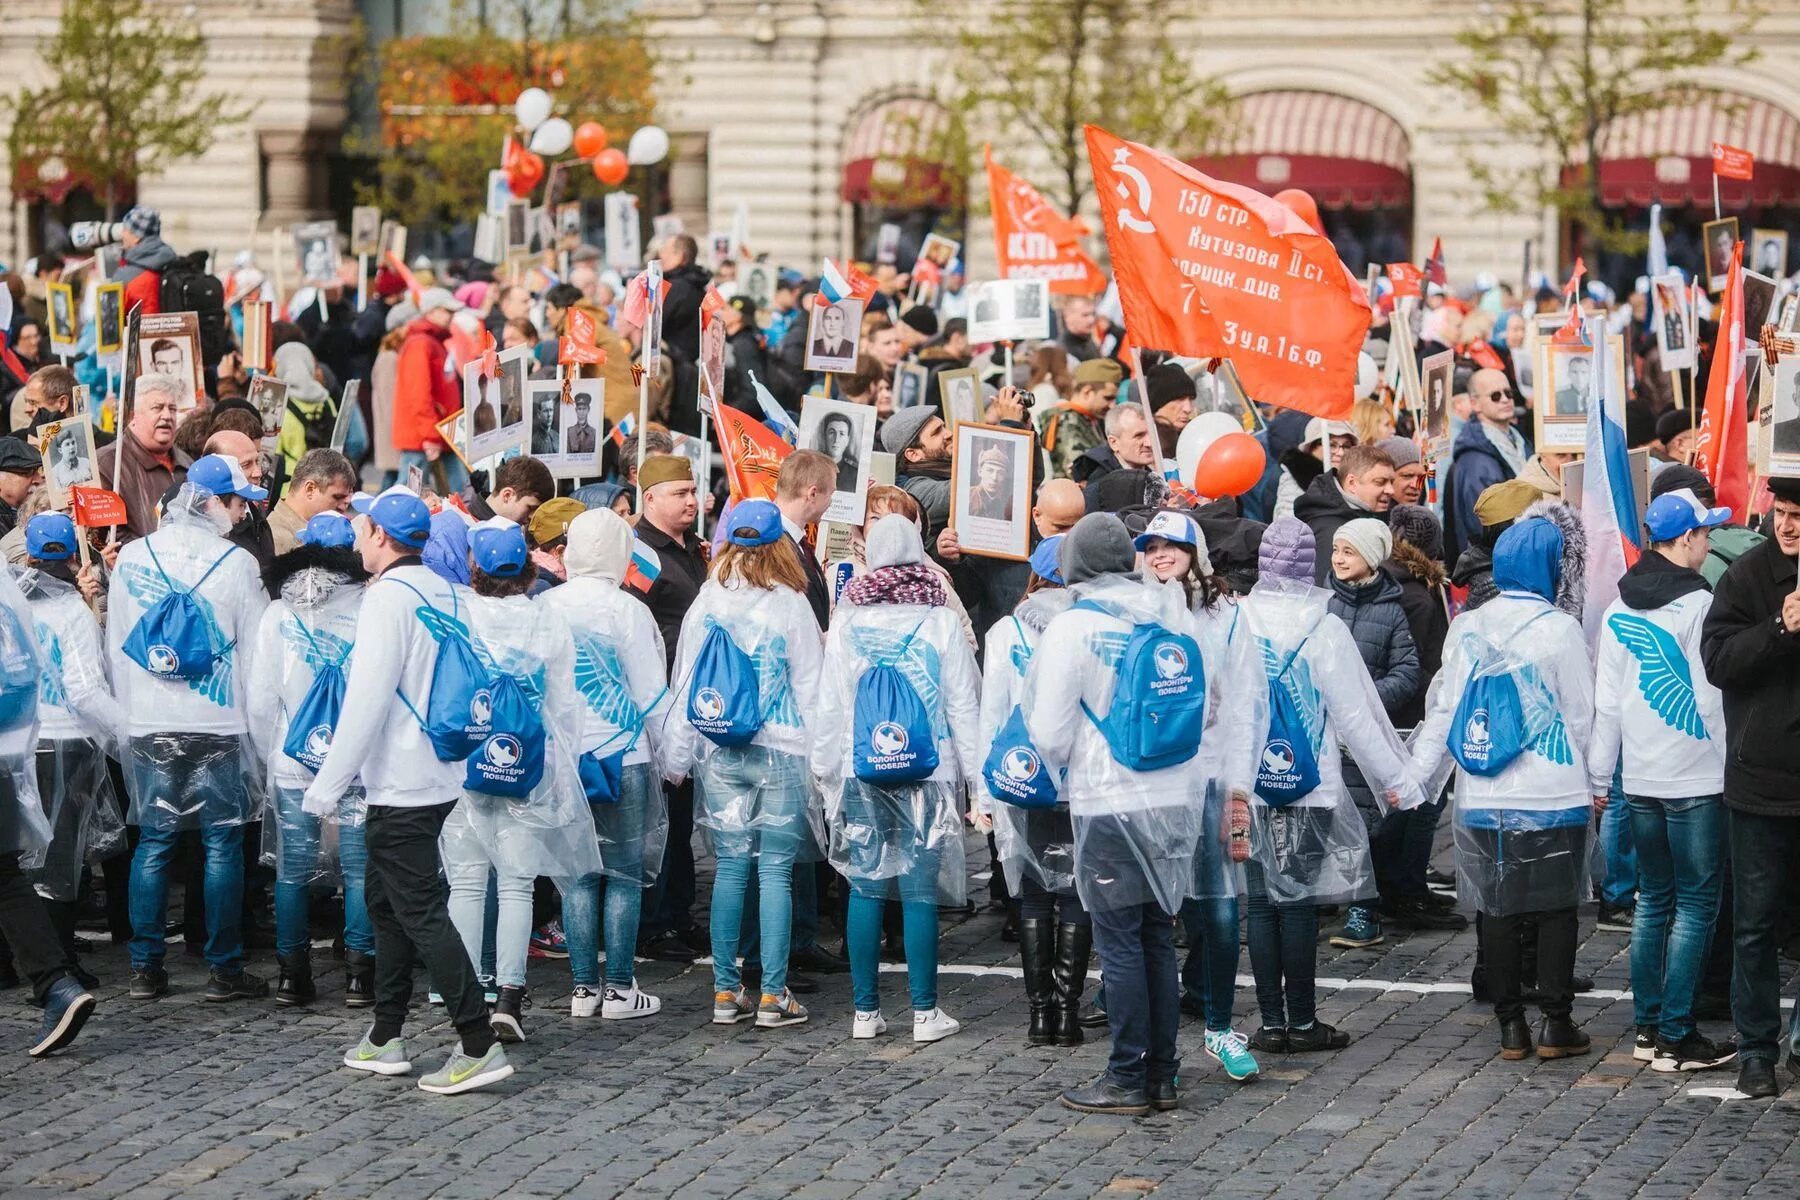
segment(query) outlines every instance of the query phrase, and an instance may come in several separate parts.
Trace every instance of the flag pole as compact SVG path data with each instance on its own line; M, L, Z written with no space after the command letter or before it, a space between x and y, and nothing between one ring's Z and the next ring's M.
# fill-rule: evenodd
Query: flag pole
M641 475L646 456L649 395L649 373L646 365L639 373L639 399L637 425L635 432L637 438L636 459L637 513L643 514L644 490Z
M704 537L704 525L706 513L706 499L710 494L710 403L703 402L701 395L701 380L696 380L696 406L700 414L700 443L701 451L695 531L697 537ZM699 374L704 377L704 369Z

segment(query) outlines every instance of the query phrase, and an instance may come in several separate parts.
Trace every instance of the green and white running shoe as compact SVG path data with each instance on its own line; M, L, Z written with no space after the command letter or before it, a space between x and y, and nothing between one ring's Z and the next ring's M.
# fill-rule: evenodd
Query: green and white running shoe
M1233 1030L1216 1031L1206 1030L1204 1042L1206 1052L1223 1066L1228 1076L1234 1081L1245 1082L1256 1078L1259 1073L1259 1066L1248 1049L1248 1037Z
M477 1089L497 1083L513 1075L515 1070L508 1061L502 1046L497 1041L482 1057L473 1057L462 1052L460 1048L454 1051L443 1069L420 1079L419 1088L435 1094L452 1095Z
M380 1046L376 1046L370 1039L371 1028L357 1046L347 1052L344 1058L344 1065L352 1069L391 1076L409 1073L413 1067L407 1056L404 1038L395 1038Z

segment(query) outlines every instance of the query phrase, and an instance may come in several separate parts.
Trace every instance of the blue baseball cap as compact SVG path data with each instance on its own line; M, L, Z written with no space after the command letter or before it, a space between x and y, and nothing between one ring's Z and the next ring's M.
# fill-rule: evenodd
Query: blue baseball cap
M32 517L26 526L26 543L29 556L44 561L65 561L75 554L78 545L76 530L70 517L61 513L49 512Z
M300 544L330 549L339 549L353 546L355 537L353 528L348 518L332 510L314 515L296 536Z
M498 578L510 578L519 576L529 558L523 527L502 517L495 517L470 528L468 535L471 554L475 564L484 574Z
M351 501L352 510L369 517L372 523L400 543L414 549L422 549L430 538L431 514L424 501L414 493L402 486L396 485L374 497L358 496Z
M1049 582L1060 585L1064 583L1060 570L1058 555L1064 534L1056 534L1041 541L1031 555L1029 562L1032 571L1040 577Z
M741 502L733 509L727 537L732 544L751 547L771 544L780 540L785 532L779 508L772 502L764 500L747 500Z
M186 482L197 490L213 496L237 495L249 501L260 502L267 499L267 490L252 485L236 460L221 454L211 454L198 459L189 467Z
M1143 532L1133 539L1134 548L1140 553L1146 550L1151 539L1158 538L1169 542L1182 544L1197 549L1204 541L1195 521L1185 513L1172 510L1162 510L1155 514Z
M1725 507L1711 508L1699 500L1692 488L1681 488L1663 494L1651 502L1645 514L1644 522L1655 542L1672 541L1695 529L1711 528L1727 523L1731 517L1731 510Z

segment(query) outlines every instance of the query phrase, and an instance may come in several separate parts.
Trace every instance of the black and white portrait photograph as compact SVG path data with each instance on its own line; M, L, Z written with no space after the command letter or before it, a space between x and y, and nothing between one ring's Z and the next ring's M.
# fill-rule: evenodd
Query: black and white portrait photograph
M332 222L309 222L295 227L294 233L296 252L302 282L315 285L325 285L339 282L338 265L338 246L339 232Z
M528 384L533 415L530 451L558 478L579 479L600 475L601 447L603 443L604 379L569 379L564 381L536 379Z
M929 369L922 365L902 362L895 366L892 386L895 409L916 407L928 403L927 391L929 379Z
M1696 350L1690 325L1688 288L1680 273L1672 272L1651 280L1654 326L1661 364L1665 370L1692 368L1696 363Z
M1779 280L1787 274L1789 235L1785 230L1762 228L1753 228L1746 266L1760 274Z
M122 350L124 335L123 284L102 284L96 290L96 353L102 355L114 354Z
M1771 418L1768 427L1769 456L1758 466L1762 474L1777 476L1800 476L1800 356L1783 355L1777 363L1774 375Z
M527 445L529 435L525 398L533 347L521 346L500 352L497 358L497 368L492 378L482 379L482 361L478 359L464 366L464 402L469 433L467 437L468 457L473 461L480 461L509 450L521 450Z
M380 253L380 236L382 221L380 208L376 206L357 206L352 209L350 240L350 254L360 257L374 257Z
M837 465L837 478L831 505L823 518L828 521L860 525L865 517L875 432L875 409L870 406L809 395L804 398L800 423L799 446L823 453Z
M1449 420L1450 416L1449 399L1451 392L1454 367L1454 351L1444 351L1427 357L1420 362L1421 384L1423 395L1424 427L1427 439L1440 455L1450 448Z
M773 304L773 295L777 279L777 270L773 265L766 263L752 263L739 268L739 294L749 298L759 312L771 310Z
M1743 316L1744 339L1747 347L1753 346L1758 342L1763 326L1768 323L1774 310L1774 303L1778 288L1778 280L1757 271L1745 270L1742 281L1744 303Z
M77 486L93 486L98 482L91 424L87 417L74 417L45 427L42 432L44 473L52 489L52 497L60 503L67 497L69 488Z
M284 420L289 387L287 382L269 375L257 375L251 379L246 395L246 401L258 410L263 419L263 434L265 438L279 436Z
M982 389L977 368L970 367L939 372L937 376L943 419L953 427L959 423L980 421L983 414Z
M162 374L185 382L187 390L179 411L184 413L201 403L205 395L199 346L197 316L191 312L178 313L160 313L139 317L136 361L133 365L138 374Z
M72 284L52 281L47 287L47 295L50 339L54 352L61 354L73 354L78 335L77 316Z
M561 424L560 420L561 386L555 381L534 381L531 390L531 421L530 454L540 458L558 453L561 447Z
M850 296L834 304L827 304L816 298L809 320L804 367L811 371L848 373L855 369L864 306L862 301Z
M956 530L963 553L1018 560L1028 557L1030 540L1030 506L1034 453L1033 435L1028 431L975 423L962 423L954 430L951 490L951 527Z
M506 207L504 224L505 256L529 253L532 233L531 210L529 202L525 200L510 200Z
M1705 254L1706 284L1709 293L1718 294L1726 285L1733 248L1739 239L1739 224L1736 216L1705 222L1702 239Z
M1046 338L1049 334L1048 282L1040 279L991 280L976 287L968 333L970 342L976 344Z
M582 205L578 202L565 202L556 207L556 248L560 251L572 251L578 248L582 240L583 228Z

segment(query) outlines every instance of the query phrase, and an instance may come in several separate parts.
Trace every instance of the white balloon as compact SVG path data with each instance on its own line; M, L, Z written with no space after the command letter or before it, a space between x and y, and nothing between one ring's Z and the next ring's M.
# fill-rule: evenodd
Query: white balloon
M1372 356L1362 350L1359 355L1355 395L1359 400L1373 397L1381 381L1381 374Z
M529 132L534 130L549 118L552 108L552 99L549 93L540 88L532 87L520 93L515 103L515 114L520 125Z
M1225 434L1244 431L1241 422L1230 414L1215 411L1196 414L1180 434L1177 445L1176 456L1179 479L1185 485L1191 488L1199 461L1209 447Z
M668 154L670 145L667 133L659 126L649 125L640 128L633 133L629 141L627 152L628 162L633 165L651 165L662 161Z
M555 156L566 152L572 144L573 129L569 121L559 117L551 117L537 126L530 139L529 148L540 155Z

